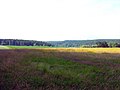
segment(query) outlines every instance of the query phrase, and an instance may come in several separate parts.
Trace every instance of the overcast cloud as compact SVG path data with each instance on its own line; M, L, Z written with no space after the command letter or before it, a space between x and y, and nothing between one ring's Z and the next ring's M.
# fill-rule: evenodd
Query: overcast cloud
M45 41L58 40L73 40L94 39L120 39L120 0L0 0L0 38L22 39L41 40Z

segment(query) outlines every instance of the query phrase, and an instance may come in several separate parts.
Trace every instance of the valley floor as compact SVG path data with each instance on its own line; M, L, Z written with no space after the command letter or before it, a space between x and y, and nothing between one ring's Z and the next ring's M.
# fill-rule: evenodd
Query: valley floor
M118 48L67 48L45 48L41 49L1 49L0 52L0 90L120 90L120 49Z

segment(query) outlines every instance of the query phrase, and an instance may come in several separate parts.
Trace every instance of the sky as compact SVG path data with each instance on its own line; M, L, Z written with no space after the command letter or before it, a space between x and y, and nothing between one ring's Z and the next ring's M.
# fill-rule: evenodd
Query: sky
M0 0L0 38L9 39L23 39L30 40L49 41L53 41L72 40L81 40L102 39L120 39L120 0Z

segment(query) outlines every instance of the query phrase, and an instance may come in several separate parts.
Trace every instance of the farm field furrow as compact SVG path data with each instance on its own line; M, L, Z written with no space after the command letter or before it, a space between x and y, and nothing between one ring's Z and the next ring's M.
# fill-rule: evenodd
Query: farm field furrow
M120 49L118 48L45 48L39 49L41 48L23 49L18 49L14 48L16 49L4 49L0 50L0 90L120 90Z

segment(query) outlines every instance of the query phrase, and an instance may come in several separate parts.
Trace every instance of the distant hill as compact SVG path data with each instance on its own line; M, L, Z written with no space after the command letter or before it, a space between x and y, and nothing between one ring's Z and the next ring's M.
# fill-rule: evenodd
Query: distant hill
M97 42L102 42L106 41L109 45L109 43L120 43L120 39L99 39L95 40L72 40L58 41L49 41L47 42L57 47L79 47L85 45L96 45Z
M40 41L30 40L26 40L12 39L0 39L0 45L7 45L20 46L51 46L53 45L47 42Z
M119 43L120 45L120 39L104 39L90 40L72 40L58 41L45 41L47 42L42 41L28 40L13 39L0 39L0 45L7 45L22 46L48 46L63 47L77 47L86 46L84 45L89 46L96 45L97 42L104 42L104 41L108 43L108 44L113 43Z

